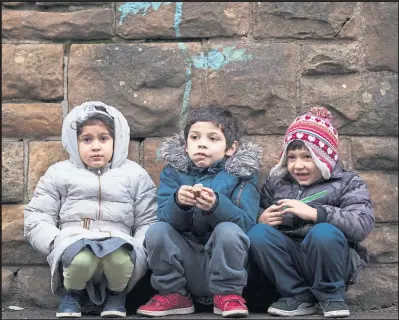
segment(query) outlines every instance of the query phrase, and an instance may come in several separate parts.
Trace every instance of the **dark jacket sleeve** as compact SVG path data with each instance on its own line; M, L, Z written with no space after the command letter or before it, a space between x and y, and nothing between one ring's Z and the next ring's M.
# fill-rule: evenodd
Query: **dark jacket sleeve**
M189 222L195 207L180 208L176 203L175 199L175 195L178 191L181 185L177 174L175 170L169 166L165 166L160 175L160 185L158 191L158 220L161 221L166 222L173 226L176 230L181 231L187 231L189 227Z
M373 209L373 204L367 186L359 176L354 175L342 191L340 199L341 202L339 207L328 205L323 205L317 206L317 219L316 223L327 222L332 224L341 230L344 234L348 241L355 242L361 242L370 234L375 224L375 219Z
M211 226L215 228L218 223L223 222L231 222L235 223L239 226L246 232L253 226L256 224L256 220L259 209L259 194L257 186L257 177L254 177L250 180L243 181L237 185L232 194L231 199L222 194L217 193L218 199L218 204L212 213L208 215Z
M260 205L261 213L273 204L272 189L271 179L269 176L265 181L261 189L260 200Z

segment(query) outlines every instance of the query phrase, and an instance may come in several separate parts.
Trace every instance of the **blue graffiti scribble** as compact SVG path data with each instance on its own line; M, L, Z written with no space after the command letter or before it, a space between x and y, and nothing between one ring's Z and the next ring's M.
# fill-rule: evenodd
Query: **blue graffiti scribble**
M142 15L146 15L149 8L152 8L152 10L157 11L160 7L162 5L166 5L172 3L170 2L128 2L118 7L118 11L122 12L119 23L119 25L121 25L123 21L127 16L129 14L137 14L141 12Z
M187 46L183 43L179 41L178 46L185 56L185 60L187 64L186 71L186 81L184 93L183 98L182 107L180 115L180 126L183 127L188 113L189 101L192 84L191 76L192 62L190 56L189 58L188 50ZM175 36L177 38L181 37L180 26L182 16L182 12L183 2L176 2L174 21Z
M181 2L177 2L176 5L174 19L174 25L175 33L176 37L181 37L180 28L181 19L182 13L182 9L183 3Z
M245 53L247 49L237 49L233 46L223 48L222 51L215 49L211 50L205 55L202 51L200 55L192 56L191 58L193 63L195 67L201 69L205 69L210 68L214 70L217 70L229 63L237 61L248 61L252 59L252 55Z

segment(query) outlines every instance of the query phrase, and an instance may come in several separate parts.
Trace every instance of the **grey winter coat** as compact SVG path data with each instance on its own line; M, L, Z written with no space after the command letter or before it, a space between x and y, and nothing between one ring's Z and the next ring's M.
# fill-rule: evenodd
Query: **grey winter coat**
M365 266L368 260L366 249L360 244L371 232L375 224L375 219L373 210L373 206L367 186L359 176L349 171L344 170L338 163L332 173L330 179L321 181L306 187L300 186L288 173L281 177L268 177L261 190L261 208L264 210L281 199L296 199L300 200L304 198L325 190L328 191L327 195L311 202L306 204L317 209L317 223L327 222L332 224L342 231L348 241L350 247L350 251L352 264L352 275L349 281L349 285L354 283L360 270ZM306 221L291 213L286 213L284 217L283 223L275 227L285 234L293 238L303 239L314 224L312 221Z
M99 102L90 102L74 108L64 120L62 131L62 143L70 156L69 160L59 162L49 167L45 174L40 179L31 200L25 209L24 233L26 238L36 250L47 256L47 260L51 268L51 287L53 292L58 294L62 284L61 275L58 267L64 251L67 247L81 239L99 240L111 237L118 237L123 239L133 246L135 252L134 271L128 283L127 291L131 290L135 284L147 271L146 254L143 245L145 234L150 224L156 221L156 187L146 171L138 164L127 159L130 136L130 129L126 120L118 110ZM91 104L105 107L107 111L115 119L115 133L113 157L109 165L104 168L95 170L87 168L81 160L78 151L76 125L77 112ZM92 219L88 227L83 227L84 218ZM101 288L106 285L104 279Z

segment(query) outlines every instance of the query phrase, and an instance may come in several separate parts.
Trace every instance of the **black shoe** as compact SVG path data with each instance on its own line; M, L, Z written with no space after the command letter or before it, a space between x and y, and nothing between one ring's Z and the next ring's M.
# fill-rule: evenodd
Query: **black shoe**
M349 309L348 307L344 301L325 300L327 301L321 302L320 303L320 304L322 308L324 316L328 318L345 317L351 316L350 315Z
M126 316L125 302L126 300L126 291L124 290L120 292L107 290L107 296L105 304L101 313L101 317L114 318L125 318Z
M81 317L81 310L82 298L85 290L64 290L59 304L59 307L56 313L56 318L72 318Z
M294 297L282 297L276 302L271 305L268 309L268 313L273 315L282 316L293 316L308 315L317 313L317 309L316 309L314 301L304 301Z

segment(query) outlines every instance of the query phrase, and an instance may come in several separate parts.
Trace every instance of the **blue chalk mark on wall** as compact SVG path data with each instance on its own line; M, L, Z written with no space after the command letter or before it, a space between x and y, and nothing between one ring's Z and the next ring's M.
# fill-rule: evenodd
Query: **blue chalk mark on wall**
M192 81L191 79L193 67L204 70L209 68L213 70L219 70L227 64L233 62L244 62L253 59L252 55L246 53L246 49L238 49L234 46L223 47L219 46L207 52L202 52L198 55L190 56L188 48L185 43L179 41L178 46L179 48L185 56L185 61L187 65L185 74L186 80L180 116L180 124L183 126L187 116L189 105L190 94L192 87ZM146 15L149 9L156 11L163 5L168 5L173 2L127 2L119 6L117 10L122 13L120 18L119 25L121 25L126 17L130 14L136 15L137 14ZM183 10L183 2L175 2L175 11L173 23L176 38L181 38L180 23L181 25Z
M245 53L247 49L237 49L233 46L225 47L220 51L221 45L215 49L210 50L207 54L201 53L200 55L192 56L191 58L195 67L201 69L205 69L210 68L214 70L217 70L229 63L239 61L248 61L252 59L252 55Z
M142 15L146 15L149 8L152 8L152 10L157 11L160 7L162 5L166 5L172 3L170 2L128 2L118 7L118 11L122 12L119 23L119 25L121 25L123 21L127 16L129 14L137 14L141 13Z
M176 5L175 13L174 18L174 25L175 33L176 37L181 37L180 28L181 19L182 13L182 9L183 3L181 2L177 2Z
M189 100L192 84L191 75L192 63L191 59L189 55L187 46L183 43L179 41L178 46L185 56L185 60L187 64L186 71L186 81L181 111L180 114L180 124L181 128L183 128L188 112ZM183 2L177 2L175 8L174 23L175 35L177 38L181 37L180 28L182 13Z

